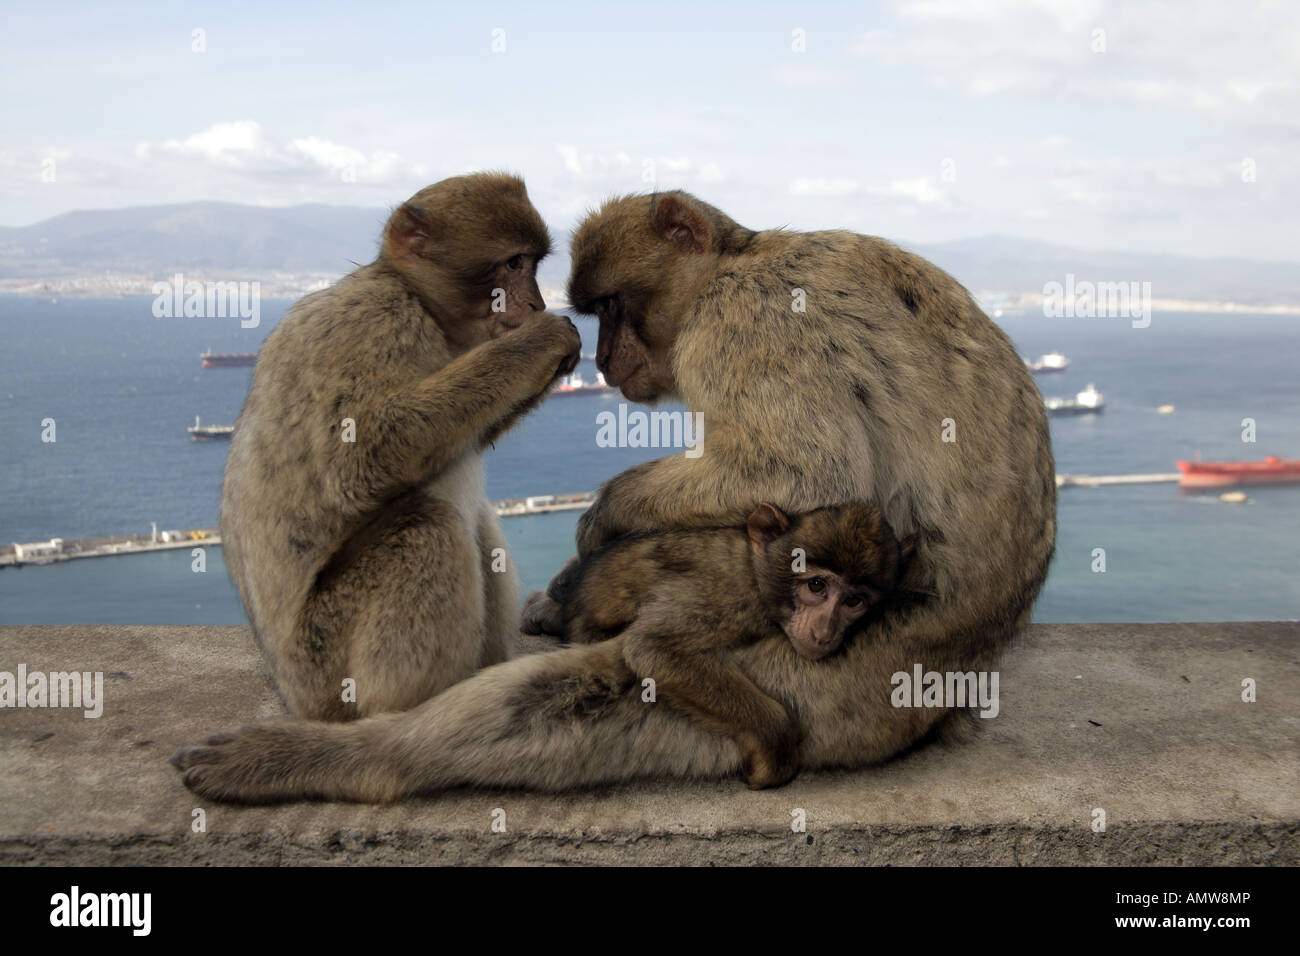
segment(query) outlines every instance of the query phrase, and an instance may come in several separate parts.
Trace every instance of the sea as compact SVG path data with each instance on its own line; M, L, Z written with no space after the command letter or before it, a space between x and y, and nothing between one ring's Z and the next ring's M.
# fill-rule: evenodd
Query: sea
M244 329L238 318L156 318L149 297L93 299L0 295L0 540L7 543L119 534L216 525L226 442L191 443L186 430L198 416L204 424L233 424L251 379L251 368L200 368L200 352L255 352L292 302L263 301L259 326ZM1068 371L1036 377L1043 395L1070 397L1091 382L1107 397L1104 414L1052 419L1052 438L1059 473L1105 475L1174 472L1177 459L1234 460L1300 456L1300 317L1245 313L1155 312L1144 329L1127 318L1048 318L1039 311L1010 311L996 318L1026 357L1059 350L1071 359ZM1042 622L1296 620L1300 609L1300 485L1251 488L1246 503L1225 503L1214 493L1189 493L1170 483L1061 489L1057 552L1034 618ZM247 622L216 547L208 546L199 572L188 548L0 569L0 624L238 624ZM486 458L487 494L493 499L588 491L625 468L665 453L660 449L598 447L598 413L618 410L620 395L552 397L499 442ZM577 512L501 519L525 591L543 586L571 553ZM585 353L595 350L595 324L580 320ZM585 360L579 370L591 380L595 367Z

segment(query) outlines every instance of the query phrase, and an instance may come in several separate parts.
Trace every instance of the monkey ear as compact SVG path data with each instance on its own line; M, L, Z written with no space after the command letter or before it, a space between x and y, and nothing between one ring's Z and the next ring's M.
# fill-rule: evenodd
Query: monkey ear
M918 539L918 535L914 534L905 538L899 542L899 560L900 568L905 567L910 561L915 551Z
M428 215L410 203L404 203L394 211L390 219L388 229L390 241L394 243L398 251L418 256L422 253L425 245L433 235L433 223Z
M789 518L781 510L770 504L761 504L749 516L746 523L746 528L753 552L757 555L761 555L771 541L790 528Z
M702 253L711 247L713 238L706 217L683 198L669 193L658 198L652 209L652 226L659 236L692 253Z

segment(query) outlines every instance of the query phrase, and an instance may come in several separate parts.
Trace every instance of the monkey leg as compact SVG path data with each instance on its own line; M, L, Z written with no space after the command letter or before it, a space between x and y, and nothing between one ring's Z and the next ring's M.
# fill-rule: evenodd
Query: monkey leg
M476 671L488 643L484 574L477 548L457 510L446 503L424 499L419 504L391 517L385 527L369 529L364 541L354 546L342 565L323 573L305 613L307 628L290 679L281 681L293 713L307 717L344 720L411 708ZM295 680L313 661L311 641L325 645L331 673L323 681L318 673L308 681Z
M785 784L798 773L800 730L784 706L757 687L728 657L725 642L735 629L734 618L675 595L671 588L647 604L636 621L623 633L624 661L639 679L651 678L667 703L683 709L713 732L734 740L742 755L742 772L752 790ZM745 609L735 608L733 614L746 614Z
M623 661L622 637L610 641L522 657L483 670L410 711L341 724L291 719L267 720L178 751L172 759L190 789L204 798L253 803L315 798L376 802L463 785L559 790L650 777L722 777L734 774L742 762L736 745L675 710L642 700L642 687Z

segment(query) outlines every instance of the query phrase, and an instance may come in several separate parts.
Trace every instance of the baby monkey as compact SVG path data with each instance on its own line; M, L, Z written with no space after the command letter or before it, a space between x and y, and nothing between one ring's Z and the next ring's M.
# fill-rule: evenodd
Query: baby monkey
M790 516L768 503L751 512L744 527L670 531L620 538L584 559L562 610L565 634L571 643L591 643L617 637L623 642L623 659L636 679L653 678L658 693L717 733L732 738L742 751L744 777L752 789L781 785L797 774L800 732L784 705L761 690L728 659L727 651L762 639L780 627L800 656L813 662L836 652L855 623L893 597L915 545L911 538L900 543L878 510L867 503L848 503Z

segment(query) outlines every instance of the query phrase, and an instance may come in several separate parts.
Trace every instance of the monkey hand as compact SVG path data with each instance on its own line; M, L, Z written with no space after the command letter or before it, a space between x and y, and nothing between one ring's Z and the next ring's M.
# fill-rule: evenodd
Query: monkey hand
M563 316L552 316L555 320L551 325L559 330L558 334L560 339L559 350L561 357L556 367L555 378L571 374L577 366L580 360L582 343L580 335L572 320Z
M560 570L553 578L546 589L546 594L551 600L560 605L565 605L571 600L578 583L580 575L581 559L575 555L566 561Z
M549 596L545 591L538 590L530 593L526 598L521 617L520 629L524 634L558 637L564 636L563 607Z
M577 366L581 356L581 337L576 327L568 317L547 313L537 313L512 333L526 342L539 356L539 371L544 377L536 389L540 393L550 387L559 377L570 374Z

